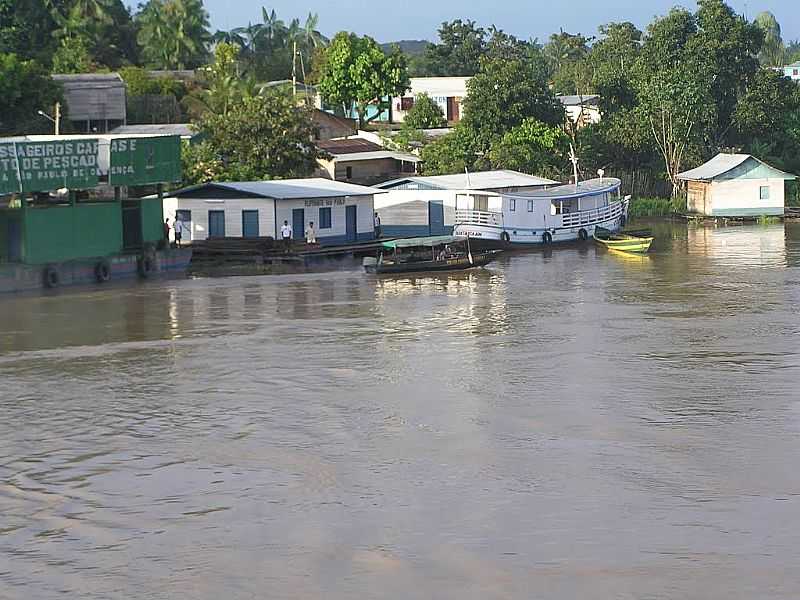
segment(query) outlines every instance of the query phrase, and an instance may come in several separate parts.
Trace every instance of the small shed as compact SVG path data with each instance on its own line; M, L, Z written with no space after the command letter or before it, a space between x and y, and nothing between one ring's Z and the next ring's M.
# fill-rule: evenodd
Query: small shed
M737 217L768 216L783 215L785 208L785 182L797 177L772 167L749 154L731 154L721 153L697 168L679 174L677 178L687 182L687 211L708 216Z
M281 226L285 220L291 225L294 239L303 239L309 222L314 222L318 241L324 245L336 245L374 239L374 195L381 192L372 188L316 178L269 181L209 183L192 186L174 192L164 199L164 218L170 220L170 225L177 216L184 224L184 238L189 241L223 237L237 237L254 238L271 236L278 240Z
M88 73L86 74L57 74L52 76L54 80L62 85L67 106L67 118L80 133L106 133L118 126L125 124L127 116L126 107L126 85L119 73Z

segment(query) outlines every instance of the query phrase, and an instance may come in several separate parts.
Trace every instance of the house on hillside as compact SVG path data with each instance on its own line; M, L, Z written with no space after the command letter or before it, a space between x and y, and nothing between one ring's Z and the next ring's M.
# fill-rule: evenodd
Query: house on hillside
M189 241L211 238L232 237L254 238L270 236L280 240L280 229L285 219L292 227L294 239L302 240L309 222L314 222L318 241L325 246L371 240L374 236L373 219L374 195L382 193L376 189L317 178L300 179L231 183L209 183L192 186L172 193L163 201L163 217L171 222L178 216L184 224L184 236Z
M89 73L87 74L58 74L52 76L53 80L61 84L67 106L66 118L77 132L90 134L97 133L107 133L116 127L125 124L127 119L126 98L126 85L119 73Z
M419 77L410 79L410 89L401 97L395 98L392 105L394 121L403 122L405 116L414 104L416 96L424 93L431 97L441 109L447 120L451 125L461 120L462 112L461 104L467 95L467 83L471 77Z
M319 169L319 176L338 181L364 185L373 185L408 174L416 174L420 158L411 154L389 150L371 141L357 137L319 141L316 145L330 157L318 159Z
M793 63L777 69L780 73L781 71L784 76L788 77L797 82L800 82L800 60Z
M568 117L577 128L581 128L589 124L598 123L601 119L601 115L599 105L600 95L560 95L556 97L562 104Z
M750 155L744 154L725 154L721 153L699 167L679 174L678 178L687 182L687 208L689 212L710 216L740 217L784 214L785 181L797 179L794 175L788 174L772 167Z
M337 116L322 110L315 108L312 112L312 121L314 129L314 141L320 141L351 136L357 133L356 121L355 120Z
M490 171L438 176L418 176L401 178L374 186L387 193L375 197L375 209L381 219L383 234L389 236L404 236L443 235L451 233L454 225L456 209L468 209L471 203L488 205L488 198L499 194L540 190L559 182L509 170Z

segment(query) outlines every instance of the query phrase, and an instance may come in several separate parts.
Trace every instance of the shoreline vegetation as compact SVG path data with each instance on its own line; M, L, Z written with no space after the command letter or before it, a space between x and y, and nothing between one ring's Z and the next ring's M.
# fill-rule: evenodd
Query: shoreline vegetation
M589 178L600 169L621 179L626 192L638 199L632 207L636 214L655 216L681 212L670 199L686 194L677 174L722 152L746 152L788 173L800 173L800 86L785 74L784 67L800 59L799 32L784 32L773 14L741 15L723 0L698 0L696 10L673 8L640 28L623 18L583 33L555 32L541 43L457 16L440 24L437 41L380 44L364 33L324 31L316 14L280 16L269 6L262 7L260 22L214 32L203 0L147 0L130 10L122 0L0 0L0 137L53 132L50 111L65 100L63 90L51 75L119 72L126 83L128 124L190 123L198 135L184 150L184 184L310 177L326 154L319 148L313 108L321 103L325 110L353 119L360 129L378 129L410 87L410 77L469 77L466 94L449 124L439 102L423 96L416 97L395 140L400 149L420 154L422 175L449 174L492 169L511 169L561 181L571 179L570 146L580 158L581 179ZM580 98L580 116L568 115L558 95ZM62 133L86 132L86 123L70 120L66 105ZM426 137L425 130L450 126L442 135Z

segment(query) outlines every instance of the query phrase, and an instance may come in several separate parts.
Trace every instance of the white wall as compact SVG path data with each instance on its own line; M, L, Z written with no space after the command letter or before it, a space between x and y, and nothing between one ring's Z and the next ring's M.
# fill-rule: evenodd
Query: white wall
M454 222L457 192L452 190L389 190L383 194L378 194L375 198L375 209L381 216L384 225L411 225L428 224L428 215L426 209L424 216L420 213L412 222L404 223L393 223L383 217L382 209L390 214L400 214L392 212L390 208L421 201L426 204L432 201L441 201L444 206L445 225L452 226Z
M357 234L373 233L374 229L373 217L374 211L373 196L364 196L312 199L284 200L278 201L277 212L277 221L280 227L285 220L293 227L293 209L303 208L304 212L304 229L310 221L314 222L318 238L346 235L346 206L357 205ZM331 229L320 229L319 208L331 207Z
M199 240L205 240L208 236L208 212L212 210L223 210L225 214L225 237L242 237L242 210L259 210L259 236L275 236L274 208L272 199L252 198L218 200L166 197L163 202L164 210L164 218L169 218L171 228L175 218L176 210L191 210L191 223L185 223L184 239ZM190 237L185 233L189 231Z
M747 180L713 181L711 185L712 211L727 210L737 210L748 211L744 214L754 214L761 209L784 207L785 193L785 185L783 180L777 179L751 179ZM770 198L766 200L760 200L760 186L770 186Z

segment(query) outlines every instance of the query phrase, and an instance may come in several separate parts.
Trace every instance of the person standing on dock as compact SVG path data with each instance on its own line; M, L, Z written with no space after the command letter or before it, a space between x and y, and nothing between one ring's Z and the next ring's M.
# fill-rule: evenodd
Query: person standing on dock
M183 223L177 215L173 225L174 234L176 247L181 247L182 234L183 230Z
M374 215L374 234L375 238L380 238L381 236L381 221L379 216L377 212L375 212Z
M287 254L291 251L291 246L292 228L285 219L285 221L281 228L281 235L285 253Z
M164 248L169 248L169 239L170 229L169 222L168 218L164 220L163 229L163 242Z
M314 223L309 221L309 225L306 231L306 244L316 244L317 240L316 239L316 233L314 227Z

